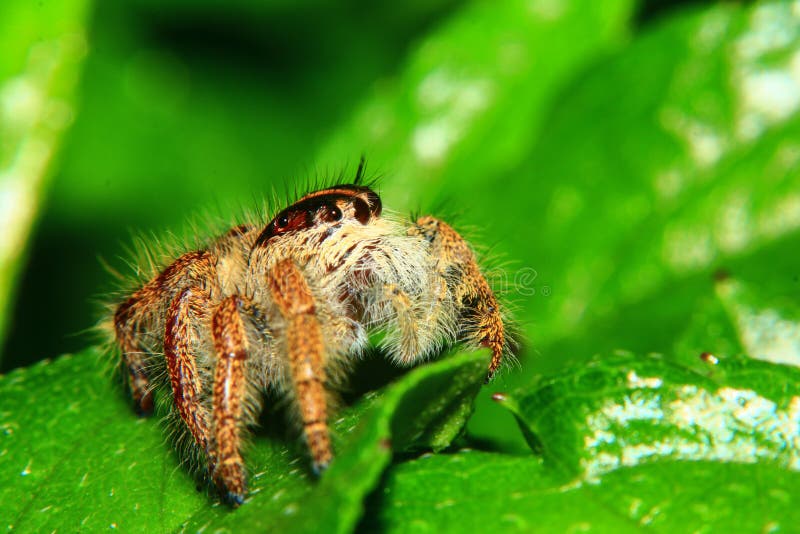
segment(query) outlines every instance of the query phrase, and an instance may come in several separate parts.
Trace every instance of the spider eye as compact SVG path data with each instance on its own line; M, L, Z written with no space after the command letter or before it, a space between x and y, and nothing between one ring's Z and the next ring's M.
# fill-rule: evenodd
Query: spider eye
M287 226L289 221L287 215L283 215L277 219L277 225L279 228L283 228Z
M363 225L367 224L371 218L372 214L370 207L365 201L359 198L354 198L353 204L355 211L355 218Z
M338 221L342 219L342 211L337 207L332 207L330 210L330 216L331 220L336 221Z

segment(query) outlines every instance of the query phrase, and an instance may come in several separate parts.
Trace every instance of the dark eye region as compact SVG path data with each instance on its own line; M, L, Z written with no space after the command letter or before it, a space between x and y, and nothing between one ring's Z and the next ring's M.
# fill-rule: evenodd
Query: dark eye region
M328 222L335 222L341 220L343 216L341 209L334 205L335 206L328 206L324 214L325 220Z
M315 199L326 198L333 200L339 199L348 201L354 208L354 215L362 224L366 224L370 218L380 216L382 209L382 204L379 196L368 187L350 184L344 184L310 193L299 200L297 204Z
M367 224L371 218L379 216L381 211L381 201L377 194L363 186L342 185L308 194L278 214L267 226L258 238L254 246L264 245L272 238L284 234L309 228L315 225L323 223L334 223L343 219L344 215L341 206L352 207L352 217L362 224Z

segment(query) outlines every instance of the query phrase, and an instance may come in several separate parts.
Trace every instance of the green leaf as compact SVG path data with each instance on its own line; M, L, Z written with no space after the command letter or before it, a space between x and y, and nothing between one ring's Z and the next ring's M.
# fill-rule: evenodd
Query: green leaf
M328 144L318 155L317 162L351 162L361 150L367 155L373 169L389 176L380 189L399 207L413 206L425 192L429 204L451 184L456 183L462 188L485 182L497 171L512 168L524 157L531 143L540 133L540 125L560 86L579 69L621 39L633 6L631 0L612 0L600 4L568 0L561 2L528 2L515 0L499 3L471 2L418 44L397 79L387 81L356 112L353 119L333 135Z
M675 344L676 352L666 357L617 353L595 358L588 364L563 370L554 376L538 379L513 395L496 397L517 416L521 429L532 450L541 456L541 464L532 458L516 467L530 477L528 482L501 482L510 494L538 500L536 505L520 502L531 515L509 514L528 526L534 517L555 530L587 525L597 528L620 528L627 524L660 527L667 531L702 525L712 530L768 530L796 523L800 518L794 497L800 483L800 369L766 362L797 362L797 307L786 295L786 282L748 282L723 274L694 310L680 299L690 323ZM475 520L483 522L500 521L510 513L497 503L494 511ZM398 474L396 483L390 476L386 491L407 491ZM756 255L761 264L782 272L766 253ZM556 510L581 509L563 519ZM462 509L451 512L462 516L476 512ZM647 327L647 332L657 330L658 322ZM771 298L769 286L781 296ZM384 513L391 525L394 516ZM426 484L424 476L414 483ZM776 252L786 255L783 245ZM752 350L753 357L740 356ZM440 501L451 496L438 494ZM631 327L621 322L618 329Z
M753 285L756 293L797 295L800 240L800 159L796 141L800 135L800 115L790 95L799 95L791 60L800 48L799 15L782 1L749 5L722 3L683 10L642 29L625 49L597 61L560 93L525 161L509 171L468 189L453 182L449 190L452 205L463 208L465 222L480 226L496 240L493 250L510 265L504 271L495 270L495 286L514 303L524 345L522 372L501 378L497 387L507 390L528 382L535 373L552 373L573 362L621 348L641 353L662 352L687 363L702 352L745 353L739 342L720 346L720 332L728 343L727 331L717 332L699 325L690 345L675 346L697 314L726 313L715 300L715 276L727 272ZM476 436L513 451L521 445L509 438L513 422L501 417L486 394L480 396L470 430ZM786 91L771 97L769 79L785 83ZM779 95L790 100L777 114L773 105ZM780 27L781 40L767 38Z
M633 466L663 459L726 461L742 463L772 462L785 468L796 469L800 466L800 435L797 424L800 413L800 371L792 367L778 366L746 358L721 360L718 364L709 363L705 374L658 357L621 354L603 356L584 366L544 380L534 388L520 392L505 401L528 433L537 437L537 445L546 461L568 476L579 475L589 482L621 466Z
M518 264L501 281L520 305L519 321L527 327L530 343L542 353L534 365L562 366L564 354L581 357L622 347L638 351L671 351L675 337L683 331L697 302L713 291L713 274L719 270L741 273L787 292L797 291L797 244L800 237L800 158L796 140L800 134L800 107L793 99L800 91L791 59L800 47L800 15L784 2L767 2L745 7L726 3L684 12L644 31L621 53L600 63L563 93L527 161L503 177L502 204L490 201L498 196L495 182L469 191L452 188L453 204L469 206L469 221L491 221L492 233L503 236L500 244ZM766 38L779 28L783 39ZM778 109L778 98L789 99Z
M24 0L4 0L0 7L0 78L0 225L3 229L3 238L0 242L0 348L2 347L14 285L23 260L28 236L34 224L41 199L46 189L49 170L63 134L75 115L72 95L86 51L84 20L88 4L87 0L66 0L58 2L35 3Z
M404 463L391 470L381 494L370 503L377 512L360 525L363 532L435 532L440 533L478 531L488 526L501 532L641 532L644 526L662 532L673 532L696 528L700 532L759 532L785 529L791 531L800 519L796 499L800 486L800 477L772 465L673 461L622 468L604 476L601 484L560 485L544 475L542 465L535 459L470 450L453 455L435 455Z
M157 532L173 530L190 514L210 502L196 491L194 482L180 469L156 420L139 419L133 413L121 387L115 388L111 373L101 371L109 366L100 353L90 350L81 355L63 357L11 372L0 380L0 426L2 433L0 483L0 517L20 531L52 530L58 527L68 530L96 530L116 527Z
M512 456L466 450L407 462L392 469L375 503L377 512L366 517L365 530L459 532L490 524L503 531L564 530L632 531L644 525L668 532L697 527L710 531L751 531L792 529L800 518L797 497L800 485L800 370L745 358L723 360L700 373L659 357L612 353L540 381L536 386L502 397L500 402L514 413L538 456Z
M234 531L280 525L290 531L349 531L360 516L363 498L377 482L396 449L443 447L459 433L469 415L469 406L483 379L489 361L485 352L457 355L413 371L379 395L371 395L357 406L344 410L334 424L337 459L322 478L315 483L298 448L277 437L257 436L246 454L252 475L247 503L234 511L195 489L195 482L176 459L157 420L135 418L120 388L115 388L110 374L97 371L105 367L98 352L89 351L15 371L0 379L0 429L3 433L0 479L0 517L6 518L11 527L24 531L117 528L165 532L181 528L194 531L202 527Z

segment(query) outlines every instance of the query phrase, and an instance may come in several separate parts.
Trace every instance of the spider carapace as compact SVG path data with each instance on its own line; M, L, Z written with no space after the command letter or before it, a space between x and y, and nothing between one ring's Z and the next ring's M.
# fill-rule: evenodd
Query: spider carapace
M145 415L153 411L153 391L160 375L167 378L179 424L225 500L237 506L246 496L246 473L240 450L243 432L258 419L264 391L270 389L288 398L296 413L316 472L323 470L333 458L328 426L331 392L368 345L368 332L382 330L382 351L400 366L418 363L457 341L492 349L488 378L496 372L508 347L499 303L478 267L474 253L464 239L448 224L427 215L412 221L383 213L380 197L364 185L341 184L309 193L281 211L265 227L245 223L210 241L204 249L184 253L113 309L113 331L137 410Z

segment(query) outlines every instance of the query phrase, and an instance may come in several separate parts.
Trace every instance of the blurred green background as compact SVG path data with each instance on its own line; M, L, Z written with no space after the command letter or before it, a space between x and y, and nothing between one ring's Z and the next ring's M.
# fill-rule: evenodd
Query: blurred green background
M22 242L4 258L6 328L1 369L7 370L90 345L101 298L115 283L103 264L130 273L124 259L134 233L186 234L189 218L227 218L280 191L353 169L362 153L380 180L385 204L399 211L430 210L453 220L504 270L490 269L514 307L523 348L519 357L543 368L606 349L669 351L699 300L713 293L711 275L740 261L769 295L797 297L796 256L781 244L773 255L788 265L778 279L758 274L768 269L761 249L796 239L797 146L793 144L798 96L797 8L785 3L747 4L617 0L600 4L552 0L501 3L446 1L377 5L367 2L152 2L12 2L3 4L3 166L12 169L33 138L55 155L29 177L28 219L8 219L6 241ZM15 173L2 174L6 210L24 203L8 193ZM49 108L18 87L41 82L37 99L51 97ZM40 118L25 122L25 102ZM643 332L618 327L647 321Z
M84 32L89 46L76 92L74 121L53 167L49 191L42 195L38 225L30 242L29 257L22 268L3 358L3 370L85 347L92 339L81 333L96 322L99 307L91 301L112 286L99 258L122 270L119 259L134 232L179 232L188 216L210 210L218 215L255 205L285 183L302 182L306 176L342 168L343 163L353 163L367 147L355 146L343 161L314 162L320 143L383 78L394 74L414 40L456 7L453 2L419 2L394 12L363 2L235 2L231 3L135 2L98 3L86 9L85 26L73 29ZM47 17L53 2L44 2L33 8L19 1L20 8Z
M513 21L514 5L501 9L451 0L385 5L362 2L157 2L136 0L110 3L6 2L0 11L6 31L0 41L11 79L15 69L45 35L83 40L83 49L64 61L68 88L56 87L73 106L65 136L50 141L56 153L33 203L35 226L28 239L27 252L17 264L16 288L12 286L2 364L4 370L82 348L93 341L86 331L98 319L98 300L114 284L102 265L103 261L124 272L125 249L135 232L182 233L188 216L210 212L220 217L257 204L274 189L341 172L366 154L371 169L384 177L387 205L403 210L446 203L450 212L458 212L467 224L478 225L503 256L515 258L509 243L491 236L499 227L470 215L473 205L485 201L471 190L477 183L503 186L503 172L533 146L533 140L513 148L516 153L505 163L503 151L481 155L481 136L512 136L516 133L482 132L472 141L477 150L464 164L486 166L485 174L466 173L462 184L455 173L437 183L423 167L417 176L405 176L394 166L405 148L354 136L352 144L321 152L322 147L362 105L388 94L388 99L412 98L403 72L411 66L428 70L411 75L421 78L451 63L464 70L452 72L454 82L469 81L473 70L490 69L487 56L496 52L481 40L506 38L506 56L520 55L523 69L527 46L535 43L535 21ZM582 36L569 27L558 28L566 56L575 48L575 65L592 55L605 53L631 29L647 26L687 2L652 2L639 5L631 17L618 2L610 4L608 17L599 12L586 16L587 30L601 36ZM436 46L436 36L461 23L465 18L476 27L451 30L464 33L458 46L445 42L440 66L425 59L423 45ZM531 107L528 95L507 95L506 109L491 113L515 113L514 106ZM502 21L488 21L486 34L482 33L481 10L494 17L509 16L509 35L502 34ZM420 119L419 111L399 112L406 132ZM485 206L500 215L507 208L501 194ZM377 129L386 114L364 119ZM533 195L538 187L533 174L526 180ZM590 27L604 18L612 30ZM560 10L559 2L543 2L544 9ZM471 112L468 92L459 106ZM18 148L7 131L6 149ZM527 124L521 121L519 135L526 135ZM543 87L551 98L555 87ZM10 109L6 121L20 112ZM456 52L468 58L449 57Z

